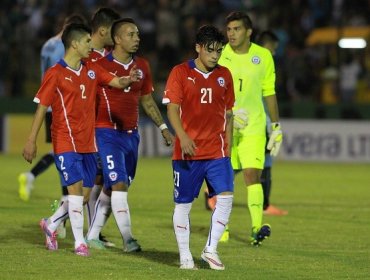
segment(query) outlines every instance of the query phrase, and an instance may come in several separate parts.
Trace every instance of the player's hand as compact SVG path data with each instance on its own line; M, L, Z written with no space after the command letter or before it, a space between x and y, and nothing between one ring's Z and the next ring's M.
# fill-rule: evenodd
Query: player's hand
M171 133L168 128L161 130L162 136L164 139L166 147L167 146L172 146L174 142L174 137Z
M238 129L242 129L246 127L248 124L249 119L248 114L248 113L245 109L241 108L236 110L233 112L233 124L234 128Z
M22 154L24 158L27 162L32 163L32 160L36 157L37 151L37 147L35 142L31 141L27 141L23 150L23 152Z
M131 82L136 82L142 79L143 78L142 75L142 71L138 69L136 65L134 65L131 69L129 74L129 78Z
M185 154L183 155L193 156L195 155L195 151L197 147L196 148L195 142L187 135L182 136L184 137L179 137L180 141L180 145L183 153Z
M273 122L275 123L271 123L271 132L267 146L267 149L270 150L270 155L276 157L278 154L283 140L283 136L280 124L279 122Z

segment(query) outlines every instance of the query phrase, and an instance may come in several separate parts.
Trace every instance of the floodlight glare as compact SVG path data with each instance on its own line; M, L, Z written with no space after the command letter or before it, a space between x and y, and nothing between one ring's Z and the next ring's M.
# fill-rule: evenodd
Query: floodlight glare
M339 48L343 48L358 49L365 48L367 44L366 42L367 41L362 38L343 38L338 41Z

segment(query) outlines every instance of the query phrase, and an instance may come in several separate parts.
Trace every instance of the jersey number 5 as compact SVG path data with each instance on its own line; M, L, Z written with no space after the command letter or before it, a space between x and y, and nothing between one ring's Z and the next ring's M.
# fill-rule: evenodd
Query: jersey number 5
M202 94L201 98L201 102L202 104L207 103L212 103L212 88L201 88L201 94Z

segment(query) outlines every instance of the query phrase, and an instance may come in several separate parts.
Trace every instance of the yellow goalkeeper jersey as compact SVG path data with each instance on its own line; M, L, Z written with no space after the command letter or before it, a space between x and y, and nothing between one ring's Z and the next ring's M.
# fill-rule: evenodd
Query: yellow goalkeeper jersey
M240 132L244 135L265 135L266 117L263 102L263 97L273 95L275 94L275 68L273 59L270 51L256 44L252 43L247 54L236 54L232 49L229 44L226 45L219 60L219 64L227 67L231 72L234 84L235 102L234 109L243 108L248 112L249 119L248 126L241 131Z

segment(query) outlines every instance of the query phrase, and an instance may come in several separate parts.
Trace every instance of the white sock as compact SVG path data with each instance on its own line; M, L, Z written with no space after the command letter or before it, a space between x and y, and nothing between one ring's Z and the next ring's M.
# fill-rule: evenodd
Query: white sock
M83 215L83 196L72 195L68 195L68 200L69 206L68 211L71 225L75 240L75 248L79 247L81 244L85 244L83 233L84 216Z
M173 226L176 237L177 242L180 256L180 260L191 259L192 255L190 251L190 223L189 214L193 203L180 204L176 203L173 216Z
M112 191L111 199L111 203L112 211L124 242L126 242L130 239L132 238L130 213L127 198L128 194L127 192L117 191Z
M207 243L205 248L207 252L216 252L218 243L223 233L228 222L232 207L233 195L218 195L216 204L215 209L212 214L211 223Z
M102 191L101 192L95 206L95 214L92 220L87 236L87 240L98 239L99 239L99 235L103 226L104 226L111 212L111 198Z
M56 211L49 219L49 228L53 233L57 228L58 226L68 218L68 207L69 203L68 200L61 200L59 208ZM66 196L65 196L66 198L68 197Z
M88 226L89 228L91 225L91 223L95 213L95 205L98 198L100 194L101 190L101 186L98 185L94 185L91 191L89 198L89 200L86 205L87 212Z

